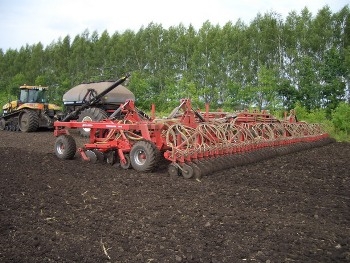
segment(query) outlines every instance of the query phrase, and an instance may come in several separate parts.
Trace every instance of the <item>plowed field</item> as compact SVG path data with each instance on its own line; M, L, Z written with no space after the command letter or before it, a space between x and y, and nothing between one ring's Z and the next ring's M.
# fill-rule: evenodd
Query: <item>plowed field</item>
M169 177L166 167L160 167L155 173L145 174L104 164L93 164L84 162L78 157L69 161L56 159L53 149L55 138L51 131L43 131L29 134L4 131L0 131L0 262L197 262L350 262L350 143L335 143L211 174L199 180Z

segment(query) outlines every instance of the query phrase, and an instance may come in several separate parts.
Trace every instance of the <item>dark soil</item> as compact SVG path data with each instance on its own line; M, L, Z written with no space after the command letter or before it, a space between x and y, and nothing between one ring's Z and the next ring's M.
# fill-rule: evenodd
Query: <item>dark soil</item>
M148 174L122 169L106 164L93 164L84 162L77 156L73 161L57 160L53 150L55 139L51 131L43 131L30 134L0 131L0 202L0 262L214 262L350 262L350 143L334 143L321 147L278 157L260 162L211 174L199 180L169 177L166 168L160 167L157 172Z

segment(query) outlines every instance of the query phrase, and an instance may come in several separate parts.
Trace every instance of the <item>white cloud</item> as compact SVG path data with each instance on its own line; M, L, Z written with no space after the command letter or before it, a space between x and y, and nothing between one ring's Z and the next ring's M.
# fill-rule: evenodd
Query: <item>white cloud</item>
M240 18L247 24L255 18L258 12L262 14L272 11L281 14L284 19L292 11L300 12L306 6L315 15L324 5L329 5L333 12L337 12L347 4L347 0L278 0L267 0L263 1L255 0L210 0L179 0L175 1L155 0L130 0L126 1L116 0L9 0L0 0L0 47L4 52L9 48L19 48L26 45L41 42L45 45L69 35L73 38L87 29L91 32L96 30L101 34L105 29L111 34L117 31L122 32L128 29L136 31L152 22L160 24L165 28L183 23L186 27L190 24L199 29L203 23L208 20L213 24L223 25L230 21L234 23Z

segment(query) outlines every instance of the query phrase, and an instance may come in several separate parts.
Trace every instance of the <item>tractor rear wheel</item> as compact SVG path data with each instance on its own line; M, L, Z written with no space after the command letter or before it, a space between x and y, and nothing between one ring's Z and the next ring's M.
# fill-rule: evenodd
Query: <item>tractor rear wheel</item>
M54 148L55 153L58 158L63 159L73 159L75 155L76 151L76 143L74 139L71 135L60 135L56 140Z
M99 121L105 119L109 118L108 117L107 113L102 109L98 108L90 108L83 110L80 114L78 120L80 122L84 122ZM83 137L89 137L91 128L80 128L79 131L80 135Z
M150 172L154 170L157 166L160 158L160 152L158 149L152 142L148 141L140 141L136 143L135 143L132 148L130 152L130 159L132 167L136 170L142 172Z
M6 122L4 118L1 118L0 121L0 130L5 130L6 124Z
M19 129L23 132L33 132L37 130L39 126L39 118L38 114L34 111L30 110L26 110L22 112L19 117Z

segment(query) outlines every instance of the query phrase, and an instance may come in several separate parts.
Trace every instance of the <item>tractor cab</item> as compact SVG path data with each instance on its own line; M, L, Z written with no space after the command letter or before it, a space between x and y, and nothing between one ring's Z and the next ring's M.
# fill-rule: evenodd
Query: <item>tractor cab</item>
M20 86L20 90L19 101L21 103L46 103L48 102L47 95L48 87L35 86L31 86L23 85L25 86Z

